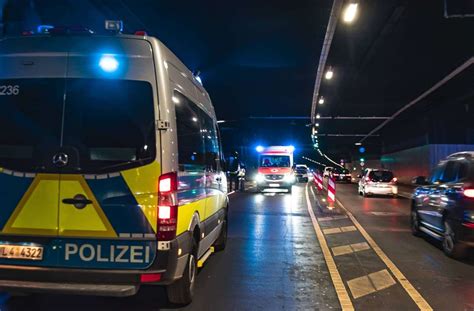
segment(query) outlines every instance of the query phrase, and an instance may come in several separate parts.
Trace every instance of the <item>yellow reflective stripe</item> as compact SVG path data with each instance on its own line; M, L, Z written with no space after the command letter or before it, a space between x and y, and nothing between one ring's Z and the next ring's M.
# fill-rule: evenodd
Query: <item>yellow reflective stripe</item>
M38 174L35 178L23 197L20 201L4 227L2 232L12 234L48 235L53 236L57 234L58 222L58 208L59 186L59 175L55 174Z
M196 211L199 215L201 222L205 220L206 199L201 199L178 207L178 213L177 230L176 234L178 235L188 230L193 216Z
M117 237L117 235L87 183L82 175L61 175L61 188L59 207L60 205L59 232L59 236L80 237ZM62 200L66 198L72 198L80 193L94 203L87 205L82 209L78 209L74 205L62 203Z
M157 195L159 177L161 173L161 167L158 162L154 162L151 164L121 172L124 179L141 208L144 214L154 231L156 232L157 228L157 215L158 193Z

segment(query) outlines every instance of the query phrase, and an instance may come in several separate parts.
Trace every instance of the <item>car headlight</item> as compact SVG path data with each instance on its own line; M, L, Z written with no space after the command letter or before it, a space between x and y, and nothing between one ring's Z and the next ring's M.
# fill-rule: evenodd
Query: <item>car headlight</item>
M293 174L288 174L290 175L286 175L284 178L284 181L288 183L293 183L295 180L295 178Z
M257 182L258 183L263 182L265 180L265 176L262 174L257 174L255 178L255 179Z

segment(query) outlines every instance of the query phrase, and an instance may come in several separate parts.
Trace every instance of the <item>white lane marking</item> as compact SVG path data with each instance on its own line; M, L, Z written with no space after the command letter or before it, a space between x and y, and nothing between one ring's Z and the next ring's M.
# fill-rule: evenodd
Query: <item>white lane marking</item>
M305 192L306 194L307 208L318 240L330 274L333 284L335 288L338 299L341 306L342 310L355 310L346 288L337 268L336 264L323 233L316 219L309 196L308 187L306 186Z
M336 200L340 207L345 210L347 214L359 231L361 233L372 248L379 257L385 264L396 278L401 285L408 294L417 305L420 310L433 310L429 304L423 297L408 280L393 262L388 257L362 226L348 209L344 207L340 200Z

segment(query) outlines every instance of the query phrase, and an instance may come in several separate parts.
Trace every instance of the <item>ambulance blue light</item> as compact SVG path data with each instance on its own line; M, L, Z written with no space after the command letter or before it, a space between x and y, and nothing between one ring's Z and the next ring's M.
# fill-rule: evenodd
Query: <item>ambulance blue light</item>
M202 86L202 81L200 76L196 76L195 78Z
M261 152L264 150L264 147L260 145L256 147L256 151L260 153Z
M114 72L118 69L119 65L119 63L115 57L111 55L106 55L102 56L99 62L99 65L103 71L110 73Z
M45 34L49 33L49 30L54 28L54 26L50 25L38 25L37 28L37 33L41 34Z

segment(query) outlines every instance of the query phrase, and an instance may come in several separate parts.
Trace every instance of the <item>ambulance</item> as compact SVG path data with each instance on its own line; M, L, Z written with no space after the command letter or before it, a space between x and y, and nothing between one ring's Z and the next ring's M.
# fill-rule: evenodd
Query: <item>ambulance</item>
M49 292L69 294L116 296L134 295L143 285L166 285L170 302L186 304L192 301L197 270L213 252L225 248L227 235L227 185L215 113L208 94L199 81L163 43L143 32L127 35L121 33L121 22L106 21L107 34L97 35L84 28L48 28L39 33L26 32L21 36L0 39L0 210L0 290L11 292Z
M255 179L257 184L257 191L260 192L270 188L279 189L286 189L290 194L292 191L292 187L295 182L295 177L293 169L293 158L294 146L271 146L267 147L259 146L256 149L258 153L258 172Z

